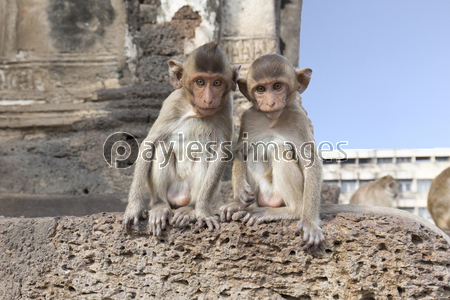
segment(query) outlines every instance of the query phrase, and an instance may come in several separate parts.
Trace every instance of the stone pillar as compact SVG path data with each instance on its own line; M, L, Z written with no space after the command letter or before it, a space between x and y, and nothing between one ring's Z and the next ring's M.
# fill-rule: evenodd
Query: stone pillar
M255 59L262 55L270 53L280 53L278 32L279 30L277 22L279 9L279 1L237 0L227 0L223 2L222 11L222 17L220 37L220 47L226 53L232 64L242 64L241 74L246 74L249 66Z
M302 6L303 0L285 0L281 1L280 18L280 49L282 54L286 57L292 62L295 67L299 66L300 35Z
M226 0L222 1L221 14L220 47L226 54L232 64L241 64L241 77L245 77L251 63L263 54L276 53L284 55L296 66L298 66L300 25L301 17L302 0L293 0L289 1L283 0L260 1L256 0ZM250 107L250 103L238 93L236 93L234 104L234 121L237 132L240 122L240 117L244 111Z

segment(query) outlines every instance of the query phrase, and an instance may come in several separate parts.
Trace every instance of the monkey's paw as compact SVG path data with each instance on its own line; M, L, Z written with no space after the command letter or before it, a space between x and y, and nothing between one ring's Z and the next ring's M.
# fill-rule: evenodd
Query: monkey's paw
M233 216L237 213L243 211L241 212L247 213L247 211L244 211L245 207L240 203L233 202L233 203L228 204L221 207L220 208L220 220L223 222L227 221L231 221Z
M195 222L196 221L196 217L192 208L188 207L181 207L177 209L176 209L171 220L170 220L169 224L175 227L183 228L184 227L191 223Z
M132 224L137 225L140 218L142 219L146 219L147 217L145 210L141 207L137 206L128 205L124 214L123 220L122 224L123 228L127 234L130 234Z
M169 223L173 215L173 214L170 208L166 207L156 207L149 212L149 220L148 225L150 229L154 236L160 236L168 223Z
M297 232L302 230L303 232L303 248L306 249L318 247L325 239L323 233L322 229L317 224L309 222L301 221L297 224L296 230Z
M246 207L254 203L256 199L255 196L254 192L250 186L247 181L244 180L242 185L239 188L237 196L237 200L239 200L242 204L246 206Z
M215 216L203 217L199 217L197 223L199 228L201 228L205 227L205 224L209 229L211 231L213 231L215 227L218 231L220 229L219 218L218 216L214 215Z
M248 226L257 225L258 225L262 223L273 221L278 219L277 217L267 213L267 208L265 207L257 207L248 212L244 211L238 212L233 215L233 220L236 220L241 219L244 224Z

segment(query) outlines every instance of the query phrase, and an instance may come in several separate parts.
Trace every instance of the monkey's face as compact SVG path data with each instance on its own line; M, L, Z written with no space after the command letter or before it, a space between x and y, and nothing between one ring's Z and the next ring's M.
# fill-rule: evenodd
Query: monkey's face
M220 74L208 72L206 73L198 73L193 77L189 79L189 89L191 93L191 102L197 115L200 117L212 115L221 109L227 99L227 94L229 90L227 79Z
M265 113L268 118L275 120L280 116L286 106L289 91L289 87L287 83L278 79L271 80L260 81L252 87L251 91L252 95L256 102L258 107L261 111Z

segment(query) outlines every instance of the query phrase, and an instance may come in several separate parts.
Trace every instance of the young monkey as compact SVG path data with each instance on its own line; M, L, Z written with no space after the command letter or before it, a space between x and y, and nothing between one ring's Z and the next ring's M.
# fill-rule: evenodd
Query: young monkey
M284 219L301 219L296 229L303 230L303 240L307 247L319 245L325 238L320 227L319 210L322 175L322 165L317 155L311 123L301 103L300 94L307 88L312 73L311 69L295 70L292 64L284 57L274 54L269 54L256 59L249 68L247 79L238 79L239 90L254 105L242 115L239 138L235 150L232 178L234 201L220 208L222 221L242 218L247 225L258 224L262 222ZM255 201L257 207L249 210L244 209Z
M171 60L169 62L170 81L176 90L164 101L159 115L141 146L129 195L128 203L123 220L123 227L129 234L132 223L137 224L139 219L147 217L143 202L146 184L150 193L149 226L154 235L160 235L168 223L177 227L182 227L198 219L200 228L207 224L209 229L220 228L218 220L211 211L211 204L218 188L219 182L226 165L227 151L217 151L226 142L231 141L233 132L232 111L232 97L231 92L236 90L240 66L232 66L214 41L195 49L184 64Z
M322 164L315 147L312 125L305 110L301 105L301 94L308 86L312 72L311 68L296 70L286 58L275 54L267 54L255 60L250 67L246 79L238 79L239 90L254 105L242 115L240 134L235 150L232 173L232 179L234 198L232 202L220 208L221 221L241 220L248 225L259 224L263 222L285 219L300 219L297 226L298 231L303 230L303 241L305 248L316 247L325 240L320 224L319 212L333 214L343 212L363 213L385 215L413 220L441 235L450 245L450 238L441 230L426 220L405 211L384 207L353 205L328 205L320 206L320 196L322 177ZM246 208L254 203L254 208Z

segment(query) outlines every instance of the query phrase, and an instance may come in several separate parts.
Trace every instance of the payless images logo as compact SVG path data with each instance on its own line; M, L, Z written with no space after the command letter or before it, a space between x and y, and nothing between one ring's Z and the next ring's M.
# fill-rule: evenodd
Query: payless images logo
M106 140L103 146L103 152L104 158L110 167L118 169L126 169L132 166L136 161L138 157L139 153L139 146L138 142L135 137L128 133L124 132L117 132L110 135Z

